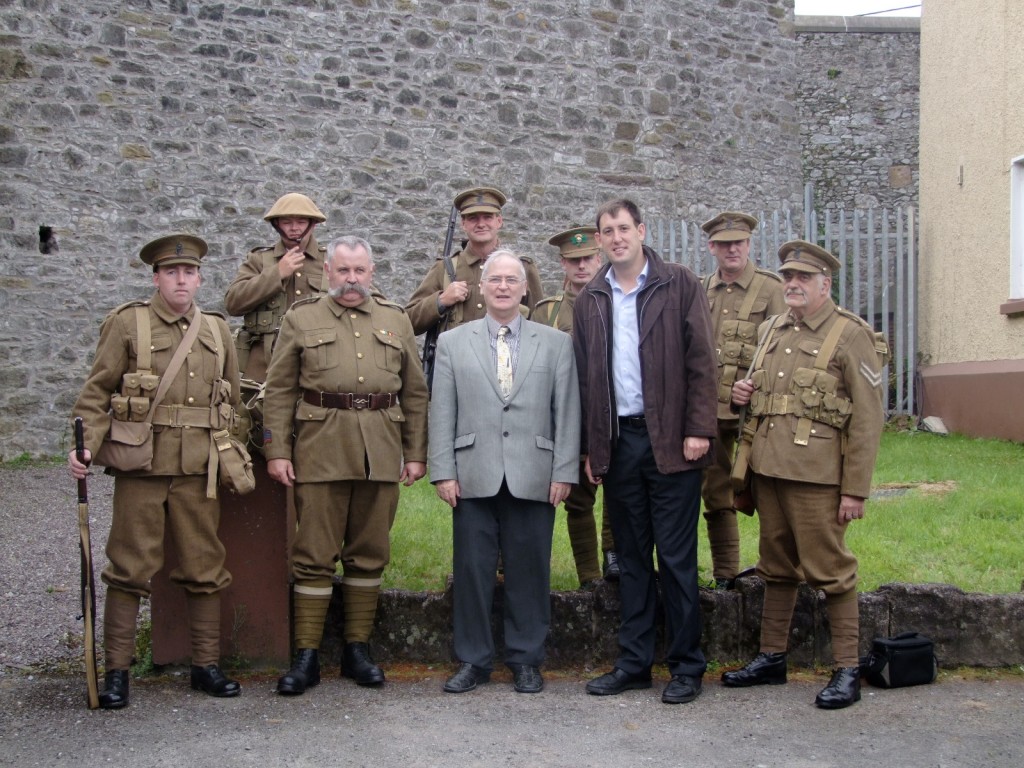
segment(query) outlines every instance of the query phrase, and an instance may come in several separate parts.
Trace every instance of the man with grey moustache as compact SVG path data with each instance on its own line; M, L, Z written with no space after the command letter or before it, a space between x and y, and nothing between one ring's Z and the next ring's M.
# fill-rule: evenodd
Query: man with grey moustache
M383 684L385 675L371 659L368 648L382 576L390 555L389 535L397 507L400 482L410 485L426 473L428 395L412 327L402 307L372 293L373 260L369 242L349 235L329 243L324 267L329 294L295 304L284 318L267 377L264 450L271 478L294 489L299 523L291 553L294 582L294 644L297 654L292 669L278 681L279 694L297 695L320 682L319 646L332 592L332 579L339 559L343 566L344 642L341 674L367 686Z

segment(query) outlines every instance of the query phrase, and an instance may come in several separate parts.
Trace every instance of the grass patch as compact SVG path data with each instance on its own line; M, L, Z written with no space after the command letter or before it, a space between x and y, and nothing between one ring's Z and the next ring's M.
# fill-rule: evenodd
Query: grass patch
M67 457L60 455L35 457L25 452L17 456L6 460L0 460L0 469L10 469L15 470L36 467L46 467L63 464L67 462Z
M892 582L949 583L970 592L1007 593L1020 591L1024 570L1024 537L1020 536L1024 513L1024 448L1021 444L911 431L886 431L874 477L874 487L906 487L905 493L867 502L865 519L851 524L847 540L860 562L860 591L874 591L879 585ZM442 591L452 563L451 511L439 498L425 479L403 490L392 534L392 559L384 575L384 586L417 591ZM556 516L552 560L552 588L559 590L577 589L578 584L566 530L564 509L560 507ZM758 519L740 515L741 568L755 563L758 549ZM700 524L698 559L702 581L711 579L709 548L703 518Z

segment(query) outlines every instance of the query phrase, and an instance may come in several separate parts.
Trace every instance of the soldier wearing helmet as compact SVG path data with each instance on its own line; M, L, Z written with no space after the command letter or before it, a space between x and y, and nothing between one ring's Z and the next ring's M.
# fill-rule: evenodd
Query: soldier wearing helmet
M298 193L288 193L277 200L264 216L281 237L273 246L257 247L250 252L226 292L225 303L230 315L244 317L244 324L237 337L239 364L243 377L259 382L264 382L273 346L285 312L295 302L321 293L325 249L317 243L313 232L317 224L327 219L308 196Z

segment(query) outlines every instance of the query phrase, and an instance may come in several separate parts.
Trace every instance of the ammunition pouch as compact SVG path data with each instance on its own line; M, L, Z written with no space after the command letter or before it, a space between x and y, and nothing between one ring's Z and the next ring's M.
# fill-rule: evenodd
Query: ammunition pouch
M247 494L255 489L255 479L251 457L243 444L232 436L227 429L211 432L211 441L213 445L211 452L212 464L216 463L216 467L210 465L209 470L211 476L216 473L220 485L239 495Z
M718 358L720 370L718 398L720 403L727 404L731 403L731 388L739 376L739 370L747 371L751 366L757 347L757 326L751 322L740 320L730 320L723 322L721 329L721 345L718 350Z
M128 421L112 419L109 431L93 460L95 464L126 472L139 471L147 471L152 468L153 452L153 427L149 421Z

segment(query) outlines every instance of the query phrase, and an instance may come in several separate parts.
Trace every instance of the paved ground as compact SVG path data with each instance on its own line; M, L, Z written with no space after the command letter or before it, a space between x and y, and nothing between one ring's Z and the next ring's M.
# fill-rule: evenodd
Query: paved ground
M23 766L335 766L461 766L622 766L703 766L783 767L870 766L986 768L1023 766L1024 679L1014 677L980 681L946 675L935 685L890 691L867 689L863 700L851 709L829 713L815 708L811 701L825 679L802 674L785 686L735 691L709 681L702 696L693 704L670 706L659 703L660 686L611 698L586 696L580 679L551 678L541 695L514 694L506 675L474 692L455 696L440 691L446 669L411 668L379 689L363 689L332 676L300 698L277 697L272 678L245 678L242 697L221 701L192 692L180 678L133 682L131 707L119 712L89 711L84 707L84 681L70 677L1 678L0 765Z
M796 674L788 686L727 691L710 675L703 695L690 705L666 706L658 700L664 678L653 689L604 698L587 696L582 688L587 672L549 677L544 693L534 696L514 694L506 673L478 691L458 696L440 691L449 668L387 668L389 683L381 690L363 689L337 678L336 666L320 686L299 698L283 698L274 694L274 678L244 677L242 697L220 701L192 692L179 675L133 682L131 707L121 712L88 711L84 704L84 679L79 672L81 625L77 620L78 565L75 490L61 466L0 471L0 742L0 766L115 766L192 768L250 766L497 767L539 766L795 768L857 766L995 768L1024 766L1024 677L943 673L935 685L890 691L867 688L861 704L839 712L818 711L811 702L826 678L807 673ZM102 562L103 540L109 525L110 479L95 475L90 481L95 557Z

